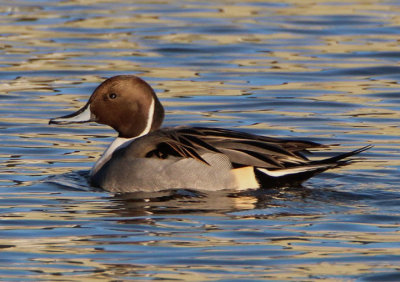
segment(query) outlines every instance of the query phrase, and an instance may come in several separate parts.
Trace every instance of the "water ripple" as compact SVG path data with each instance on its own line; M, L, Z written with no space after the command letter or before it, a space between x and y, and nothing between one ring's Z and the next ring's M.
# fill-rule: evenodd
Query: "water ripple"
M399 125L398 47L400 6L393 1L376 1L345 3L326 1L283 1L279 3L231 1L209 2L190 1L136 2L117 1L45 1L35 2L20 0L0 4L0 101L1 105L0 236L0 276L7 281L103 280L152 279L195 281L330 280L399 281L397 272L400 253L399 236ZM374 148L362 154L360 162L318 176L298 187L243 192L228 191L207 193L188 190L114 195L89 186L88 177L90 168L116 134L109 127L92 125L53 127L48 125L49 118L66 114L81 107L102 79L119 74L137 74L153 85L166 108L166 125L192 125L234 128L258 134L298 138L331 144L342 143L334 151L344 151L372 143ZM331 151L314 156L332 156Z

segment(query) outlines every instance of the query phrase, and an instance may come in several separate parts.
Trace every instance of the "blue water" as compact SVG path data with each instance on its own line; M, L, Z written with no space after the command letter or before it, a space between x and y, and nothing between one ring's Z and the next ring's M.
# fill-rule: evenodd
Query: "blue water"
M200 281L331 280L400 281L400 200L399 185L400 145L399 31L400 7L396 1L340 2L323 1L305 2L287 0L277 3L270 1L220 1L216 3L189 1L136 2L116 1L0 1L0 140L0 249L0 279L4 281L163 280ZM98 84L106 78L118 74L135 74L141 76L154 87L167 111L165 125L194 125L224 127L270 136L299 138L329 144L343 144L332 151L347 151L371 143L374 148L363 153L359 162L320 175L298 187L236 193L232 191L209 193L189 191L170 191L154 194L143 193L116 195L90 187L87 181L88 171L115 135L111 129L101 125L49 126L48 119L72 112L81 107ZM328 157L331 152L319 154Z

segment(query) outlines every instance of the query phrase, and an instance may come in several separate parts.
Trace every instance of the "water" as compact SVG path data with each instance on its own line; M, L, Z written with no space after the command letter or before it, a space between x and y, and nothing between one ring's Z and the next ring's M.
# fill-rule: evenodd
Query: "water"
M400 194L399 190L400 140L399 33L400 7L397 1L220 1L213 3L194 1L88 1L0 1L0 128L1 132L0 207L0 278L6 281L37 281L172 280L201 281L325 280L400 281ZM88 170L116 134L106 126L90 125L54 127L47 124L49 118L69 113L81 107L98 84L105 78L117 74L137 74L154 86L167 111L166 126L185 124L234 128L257 134L298 138L330 144L341 143L335 150L344 152L371 143L375 147L362 155L363 161L325 173L305 183L303 188L290 187L265 191L203 193L190 191L176 191L154 194L115 195L92 188L87 183Z

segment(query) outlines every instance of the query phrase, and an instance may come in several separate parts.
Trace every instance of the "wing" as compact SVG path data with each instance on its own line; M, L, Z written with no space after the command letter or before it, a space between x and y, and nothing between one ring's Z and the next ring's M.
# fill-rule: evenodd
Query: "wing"
M228 156L234 168L246 166L252 166L273 169L280 169L308 163L310 161L302 154L309 149L323 147L323 145L313 142L297 140L288 140L261 136L230 130L215 128L189 127L180 127L176 128L164 128L137 139L147 138L144 143L146 147L139 150L142 157L146 157L167 158L172 156L176 157L191 158L207 163L201 156L206 152L222 153Z

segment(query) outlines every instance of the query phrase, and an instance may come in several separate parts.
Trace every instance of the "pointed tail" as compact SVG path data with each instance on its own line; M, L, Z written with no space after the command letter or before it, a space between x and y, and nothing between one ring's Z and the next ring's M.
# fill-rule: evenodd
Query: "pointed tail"
M349 158L373 147L372 145L368 145L353 151L345 153L329 158L321 160L314 161L310 161L308 164L304 164L288 168L282 169L271 170L264 168L255 168L255 172L256 176L259 180L263 187L273 187L286 185L291 184L300 184L306 180L317 174L329 169L346 165L350 164L354 160Z

